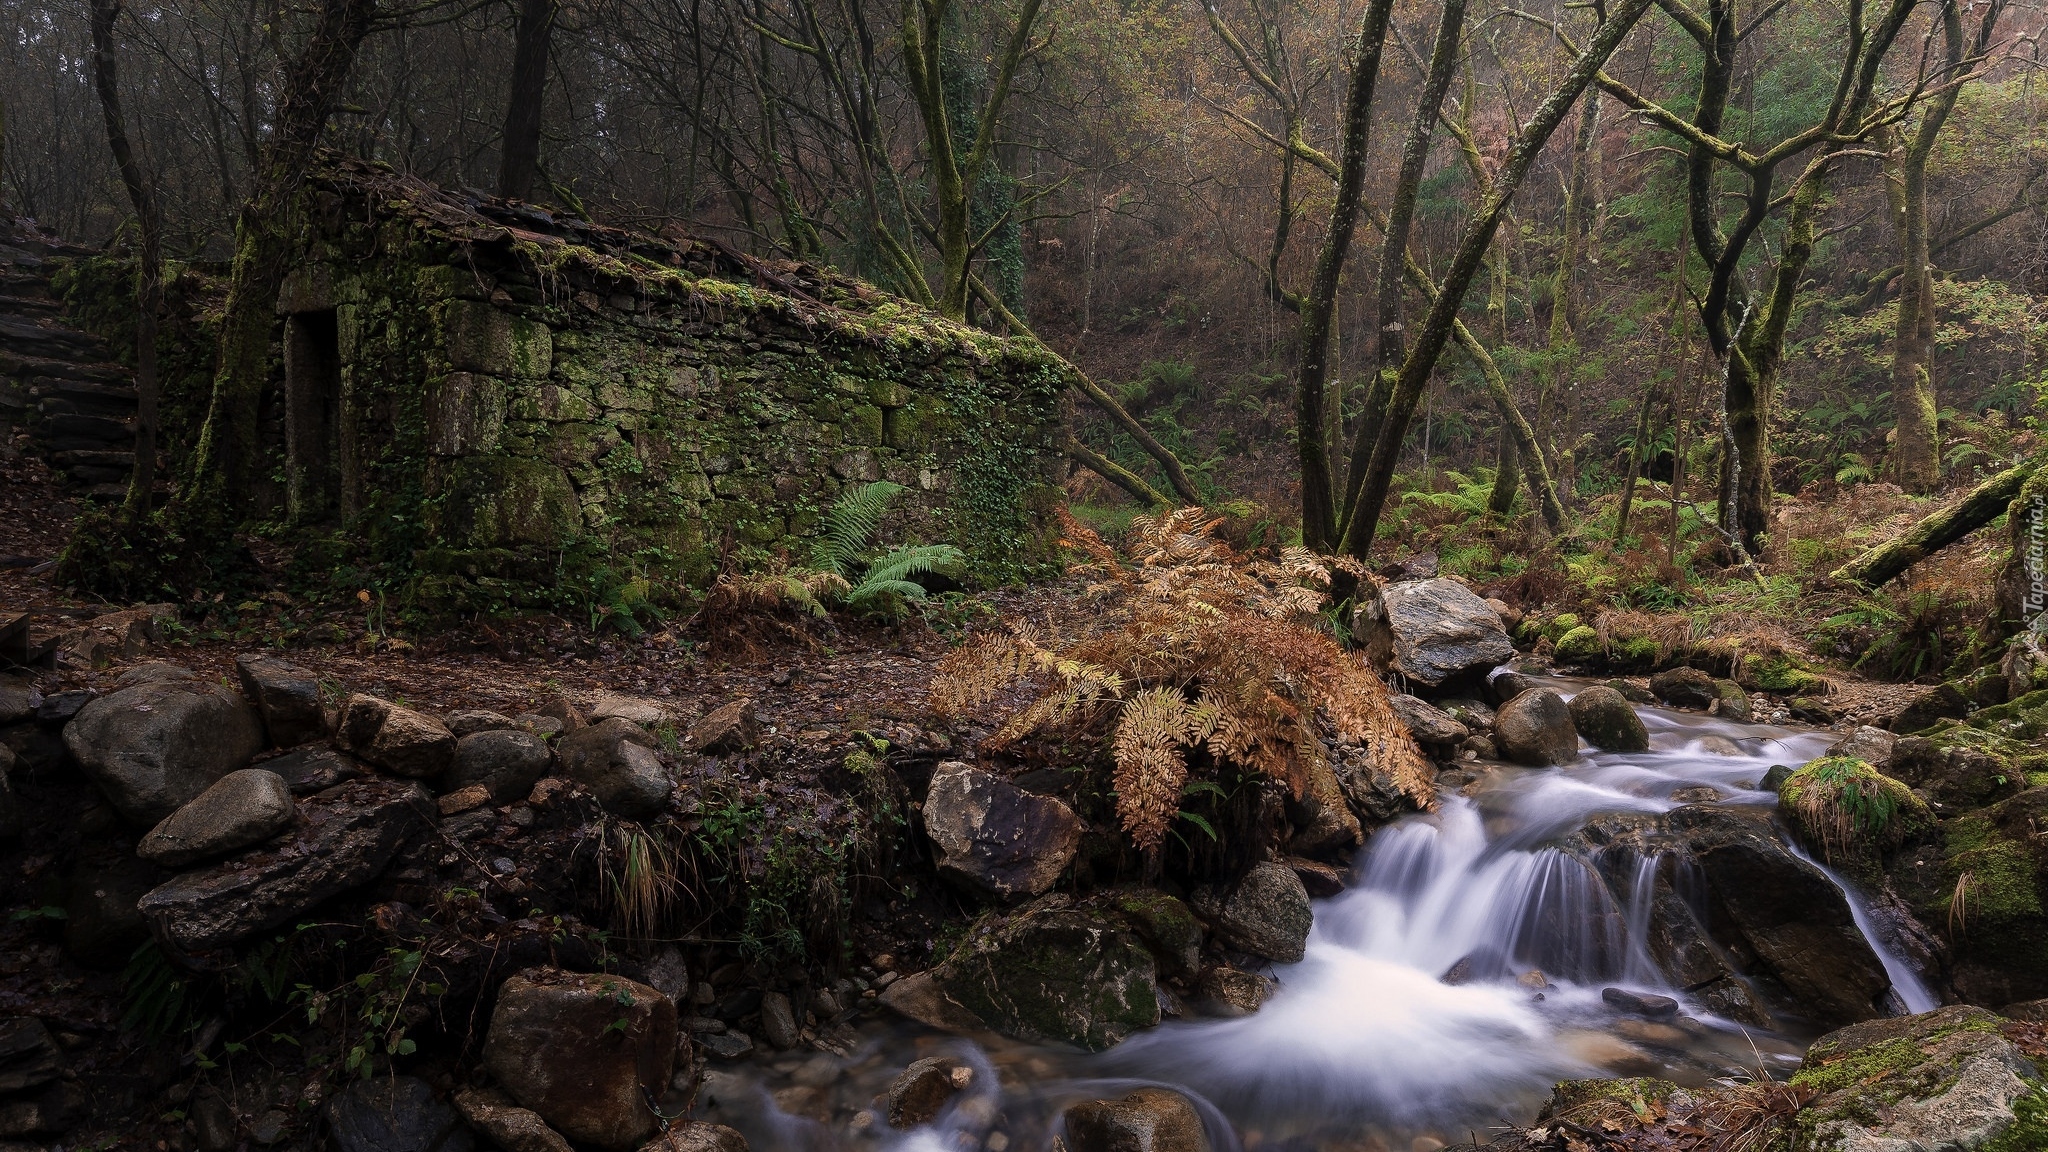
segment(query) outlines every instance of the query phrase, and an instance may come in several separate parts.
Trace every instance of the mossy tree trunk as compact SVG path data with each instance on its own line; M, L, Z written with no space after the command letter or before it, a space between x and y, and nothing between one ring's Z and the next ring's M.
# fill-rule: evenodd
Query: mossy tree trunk
M1029 50L1033 28L1043 0L1025 0L1000 59L990 94L977 112L972 144L963 152L956 147L948 109L944 38L953 0L904 0L901 29L904 64L923 127L926 155L938 217L934 232L941 263L941 283L934 299L940 313L954 320L966 320L972 259L977 245L971 228L973 191L995 148L997 126L1018 67Z
M1579 298L1580 271L1590 232L1589 196L1595 193L1601 104L1597 87L1582 96L1580 116L1573 143L1572 160L1565 189L1560 240L1550 287L1550 312L1547 349L1536 411L1536 427L1548 459L1554 465L1559 461L1560 411L1568 405L1577 366L1581 306ZM1570 496L1574 478L1568 472L1559 478Z
M133 524L150 510L154 486L158 431L159 383L157 340L162 301L161 219L153 181L143 168L128 137L119 89L115 31L121 10L121 0L91 0L91 62L110 151L137 219L136 366L137 422L134 443L134 461L123 514Z
M1807 126L1757 151L1721 136L1743 41L1779 10L1771 5L1744 24L1736 0L1709 0L1704 14L1677 0L1661 0L1662 7L1697 44L1700 78L1691 115L1676 114L1603 71L1599 85L1644 119L1686 142L1687 227L1710 276L1697 308L1711 348L1723 362L1721 524L1751 555L1762 549L1771 517L1769 414L1783 347L1800 276L1813 251L1813 223L1825 202L1827 169L1837 150L1868 138L1893 112L1886 108L1872 115L1879 69L1917 0L1891 0L1875 26L1866 26L1866 0L1849 0L1839 68L1833 94L1822 115ZM1792 208L1769 299L1750 301L1739 270L1748 247L1771 213L1788 200ZM1740 215L1731 229L1722 231L1719 212L1724 192L1719 176L1729 166L1746 178ZM1809 151L1815 152L1789 195L1774 197L1777 167Z
M1926 185L1928 162L1940 133L1960 96L1965 49L1961 12L1955 0L1943 0L1941 15L1945 65L1950 80L1929 99L1918 125L1898 143L1895 165L1887 173L1887 190L1901 250L1899 311L1893 338L1893 404L1895 412L1894 472L1901 487L1916 493L1931 490L1939 480L1938 405L1932 370L1935 316ZM1993 31L2001 6L1995 2L1987 7L1976 51L1981 52Z
M1829 578L1869 590L1886 583L1922 559L1975 531L2008 511L2028 479L2041 469L2042 460L2037 457L2015 466L1979 484L1957 504L1920 521L1899 538L1869 550L1835 570ZM2024 516L2029 510L2017 510Z
M1295 397L1297 449L1300 473L1303 544L1313 549L1327 550L1336 543L1338 509L1330 453L1330 430L1326 421L1331 333L1337 295L1364 194L1364 163L1370 140L1374 97L1393 0L1370 0L1362 19L1353 54L1353 68L1344 105L1335 188L1329 222L1300 311Z
M254 189L237 218L237 247L220 325L220 349L206 416L193 457L192 471L177 500L188 538L223 545L247 515L251 476L259 460L258 424L261 395L268 379L277 299L292 251L291 216L299 184L378 12L377 0L319 0L305 46L284 66L283 83L271 136L262 144Z

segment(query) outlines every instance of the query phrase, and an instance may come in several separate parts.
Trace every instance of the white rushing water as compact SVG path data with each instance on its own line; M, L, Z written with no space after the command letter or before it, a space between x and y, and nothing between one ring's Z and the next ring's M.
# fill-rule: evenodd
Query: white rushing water
M1697 1083L1716 1077L1758 1075L1795 1063L1803 1045L1725 1020L1668 982L1651 956L1647 937L1660 882L1684 896L1686 871L1658 855L1627 857L1609 885L1584 859L1557 846L1595 816L1661 813L1688 802L1771 805L1777 797L1756 787L1772 764L1799 765L1819 755L1836 736L1642 708L1653 747L1640 755L1592 752L1559 769L1490 767L1464 793L1446 792L1436 813L1409 817L1376 833L1356 863L1351 888L1318 904L1304 960L1272 969L1279 990L1259 1012L1242 1018L1171 1021L1099 1056L1009 1067L1002 1100L969 1096L932 1126L882 1140L906 1152L975 1146L993 1108L1055 1117L1062 1101L1102 1095L1111 1084L1164 1083L1196 1097L1221 1148L1236 1138L1314 1148L1335 1132L1395 1149L1480 1136L1503 1120L1526 1120L1557 1079L1647 1073ZM1880 939L1858 893L1844 885L1858 924L1883 960L1905 1009L1923 1012L1939 1003L1913 969ZM1678 999L1680 1019L1660 1025L1618 1012L1601 998L1611 986ZM814 1139L785 1146L830 1147Z

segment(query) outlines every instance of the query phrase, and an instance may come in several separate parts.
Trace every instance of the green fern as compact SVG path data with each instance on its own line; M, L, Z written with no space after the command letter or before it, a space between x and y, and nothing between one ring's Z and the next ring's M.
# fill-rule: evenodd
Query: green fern
M948 544L900 546L869 564L860 581L841 597L847 605L870 615L901 616L910 602L924 599L928 595L922 586L910 580L911 576L929 573L955 575L964 569L966 558L960 549Z
M812 567L847 577L868 545L894 498L904 490L903 486L889 481L877 481L848 488L826 514L823 533L812 547Z

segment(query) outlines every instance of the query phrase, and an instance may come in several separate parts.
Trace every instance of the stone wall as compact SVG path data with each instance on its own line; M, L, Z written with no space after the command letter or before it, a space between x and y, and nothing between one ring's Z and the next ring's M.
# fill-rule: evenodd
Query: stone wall
M1056 493L1064 380L1060 363L1032 341L1008 341L936 318L862 284L807 267L762 264L698 241L669 242L549 217L520 206L464 198L357 162L340 162L311 183L300 258L282 296L287 518L304 527L331 526L346 550L416 571L430 596L459 603L536 600L595 565L703 579L735 547L802 554L821 517L848 484L886 478L907 488L882 533L889 541L954 542L968 551L978 580L1019 577L1046 556L1044 513Z

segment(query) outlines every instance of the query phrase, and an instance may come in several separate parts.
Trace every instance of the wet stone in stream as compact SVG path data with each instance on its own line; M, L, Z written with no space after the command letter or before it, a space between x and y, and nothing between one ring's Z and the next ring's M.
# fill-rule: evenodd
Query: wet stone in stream
M1783 972L1753 986L1742 975L1758 961L1749 944L1719 934L1725 896L1686 855L1684 826L1666 814L1725 811L1743 828L1775 836L1757 811L1778 799L1760 787L1773 763L1800 765L1820 755L1837 737L1644 706L1647 752L1589 752L1547 768L1478 763L1438 776L1439 811L1404 818L1373 833L1336 894L1317 899L1300 960L1250 971L1207 964L1189 984L1188 1015L1135 1033L1100 1054L973 1031L951 1036L886 1013L857 1014L846 1057L806 1050L737 1052L715 1065L692 1117L743 1131L756 1149L1003 1152L1052 1148L1056 1133L1070 1150L1242 1148L1408 1152L1462 1143L1507 1119L1533 1120L1557 1080L1649 1074L1692 1087L1794 1069L1813 1033L1793 1031ZM1930 1006L1908 969L1885 962L1896 989L1916 1010ZM736 1033L701 1030L687 1020L700 1045L736 1049ZM1525 677L1523 687L1573 694L1573 682ZM1828 875L1774 841L1787 867ZM1132 1135L1136 1117L1151 1124L1149 1144ZM1275 864L1270 875L1299 883L1299 872Z

